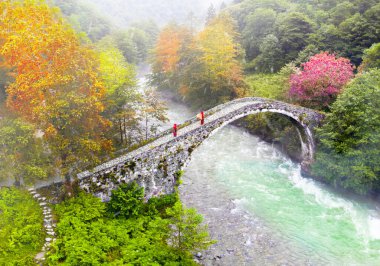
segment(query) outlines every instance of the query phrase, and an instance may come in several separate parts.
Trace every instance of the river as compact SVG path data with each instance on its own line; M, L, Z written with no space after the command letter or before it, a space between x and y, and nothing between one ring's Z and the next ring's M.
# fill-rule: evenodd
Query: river
M193 153L191 162L185 169L183 183L180 187L180 196L186 207L195 207L204 217L212 238L219 242L205 252L198 254L199 263L206 265L380 265L380 207L374 202L341 194L318 182L302 176L300 172L300 165L294 162L271 145L249 134L245 130L231 125L225 127L208 139ZM164 98L168 102L170 124L179 123L195 114L182 105Z

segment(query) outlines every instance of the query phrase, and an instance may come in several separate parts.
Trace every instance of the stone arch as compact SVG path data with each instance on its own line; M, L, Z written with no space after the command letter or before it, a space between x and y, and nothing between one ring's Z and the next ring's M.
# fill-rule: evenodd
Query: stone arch
M253 114L264 113L274 113L283 115L289 118L293 123L295 125L299 133L299 138L302 150L302 156L301 167L304 172L308 172L310 166L313 161L315 152L315 146L313 130L316 124L318 124L323 117L322 115L312 110L297 106L281 102L258 98L245 98L247 105L231 115L227 114L223 120L216 127L212 127L207 137L207 138L216 133L220 129L229 124L239 119ZM259 99L260 104L256 103ZM252 101L252 105L248 103ZM303 132L299 132L301 128ZM230 101L229 105L231 105Z
M265 109L261 110L257 109L253 109L251 112L242 114L234 117L226 121L218 127L210 132L210 136L213 135L222 128L227 125L228 125L237 120L245 117L249 115L261 113L272 113L281 114L286 116L296 123L295 127L296 126L303 129L303 132L306 137L305 140L300 133L299 137L301 145L305 145L302 150L303 153L302 156L303 161L307 160L308 161L312 161L314 156L314 151L315 147L313 134L309 127L300 121L294 116L290 113L285 112L272 109Z

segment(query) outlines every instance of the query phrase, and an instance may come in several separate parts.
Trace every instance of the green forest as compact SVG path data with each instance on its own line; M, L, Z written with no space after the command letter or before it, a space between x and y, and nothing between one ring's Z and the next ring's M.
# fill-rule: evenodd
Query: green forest
M167 108L155 91L170 92L176 99L194 110L206 110L220 104L242 97L265 97L313 109L326 116L316 133L316 154L309 175L333 187L366 196L380 196L380 0L243 0L206 2L200 1L184 1L171 5L166 1L114 1L111 6L107 1L5 0L0 3L0 186L0 265L36 265L34 258L41 250L46 236L43 228L44 220L41 208L25 188L59 176L65 183L60 192L60 202L53 206L53 218L57 223L55 241L45 255L45 265L197 265L193 255L214 244L200 214L181 203L178 193L148 199L144 198L144 189L133 183L118 188L107 203L80 190L73 181L78 173L116 157L119 150L131 151L149 142L158 133L160 123L167 121ZM270 142L276 142L294 159L299 159L300 150L297 132L287 118L270 113L245 117L240 126ZM149 87L141 90L138 86L139 67L150 65ZM101 13L102 8L109 10L108 17Z

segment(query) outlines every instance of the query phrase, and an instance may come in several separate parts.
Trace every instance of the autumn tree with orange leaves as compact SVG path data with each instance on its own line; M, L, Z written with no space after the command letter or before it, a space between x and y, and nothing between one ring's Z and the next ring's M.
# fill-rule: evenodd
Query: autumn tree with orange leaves
M152 83L162 88L171 89L177 92L185 102L204 109L235 98L244 96L246 85L243 80L242 69L239 60L242 51L240 46L237 41L238 35L235 30L235 25L233 20L228 14L222 14L210 21L204 30L197 34L192 34L189 30L182 27L171 25L164 29L161 33L158 40L155 51L153 73L151 78Z
M161 88L169 89L176 91L181 84L181 75L183 63L184 53L189 46L192 45L193 37L191 32L188 28L174 24L170 24L163 29L159 35L154 51L152 66L152 73L151 78L152 82L156 87Z
M104 137L104 132L109 127L110 122L102 117L101 113L104 109L102 101L105 91L101 80L97 72L98 62L96 55L90 47L81 43L79 38L68 24L64 22L59 11L50 7L42 1L3 1L0 5L0 46L1 68L6 67L11 69L9 75L15 80L6 87L6 103L8 108L17 115L34 124L43 132L43 137L47 142L54 158L56 166L61 170L61 174L68 178L76 171L97 162L100 154L105 150L111 150L111 142Z
M157 54L155 65L154 63L154 68L159 71L168 72L173 72L176 68L180 58L179 51L182 43L181 34L181 28L175 25L170 25L165 27L160 34L159 38L156 45L156 56Z

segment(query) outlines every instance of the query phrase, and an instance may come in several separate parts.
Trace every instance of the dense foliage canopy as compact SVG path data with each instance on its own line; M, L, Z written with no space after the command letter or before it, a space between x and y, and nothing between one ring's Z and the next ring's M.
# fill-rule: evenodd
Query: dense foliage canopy
M293 60L298 60L302 63L307 61L310 56L322 51L326 51L344 57L349 58L354 65L359 66L361 62L364 50L380 40L379 32L380 28L380 3L376 0L349 0L343 1L335 0L327 1L313 0L309 1L289 0L259 0L255 1L245 0L227 8L237 21L242 37L242 43L246 53L247 66L251 71L268 72L278 71L283 66Z
M364 193L380 189L380 164L379 160L380 156L380 73L379 69L374 69L360 75L351 83L350 83L332 106L331 113L327 115L325 123L318 132L320 140L319 151L316 158L316 162L314 169L315 174L319 175L335 185L350 189L360 193Z

